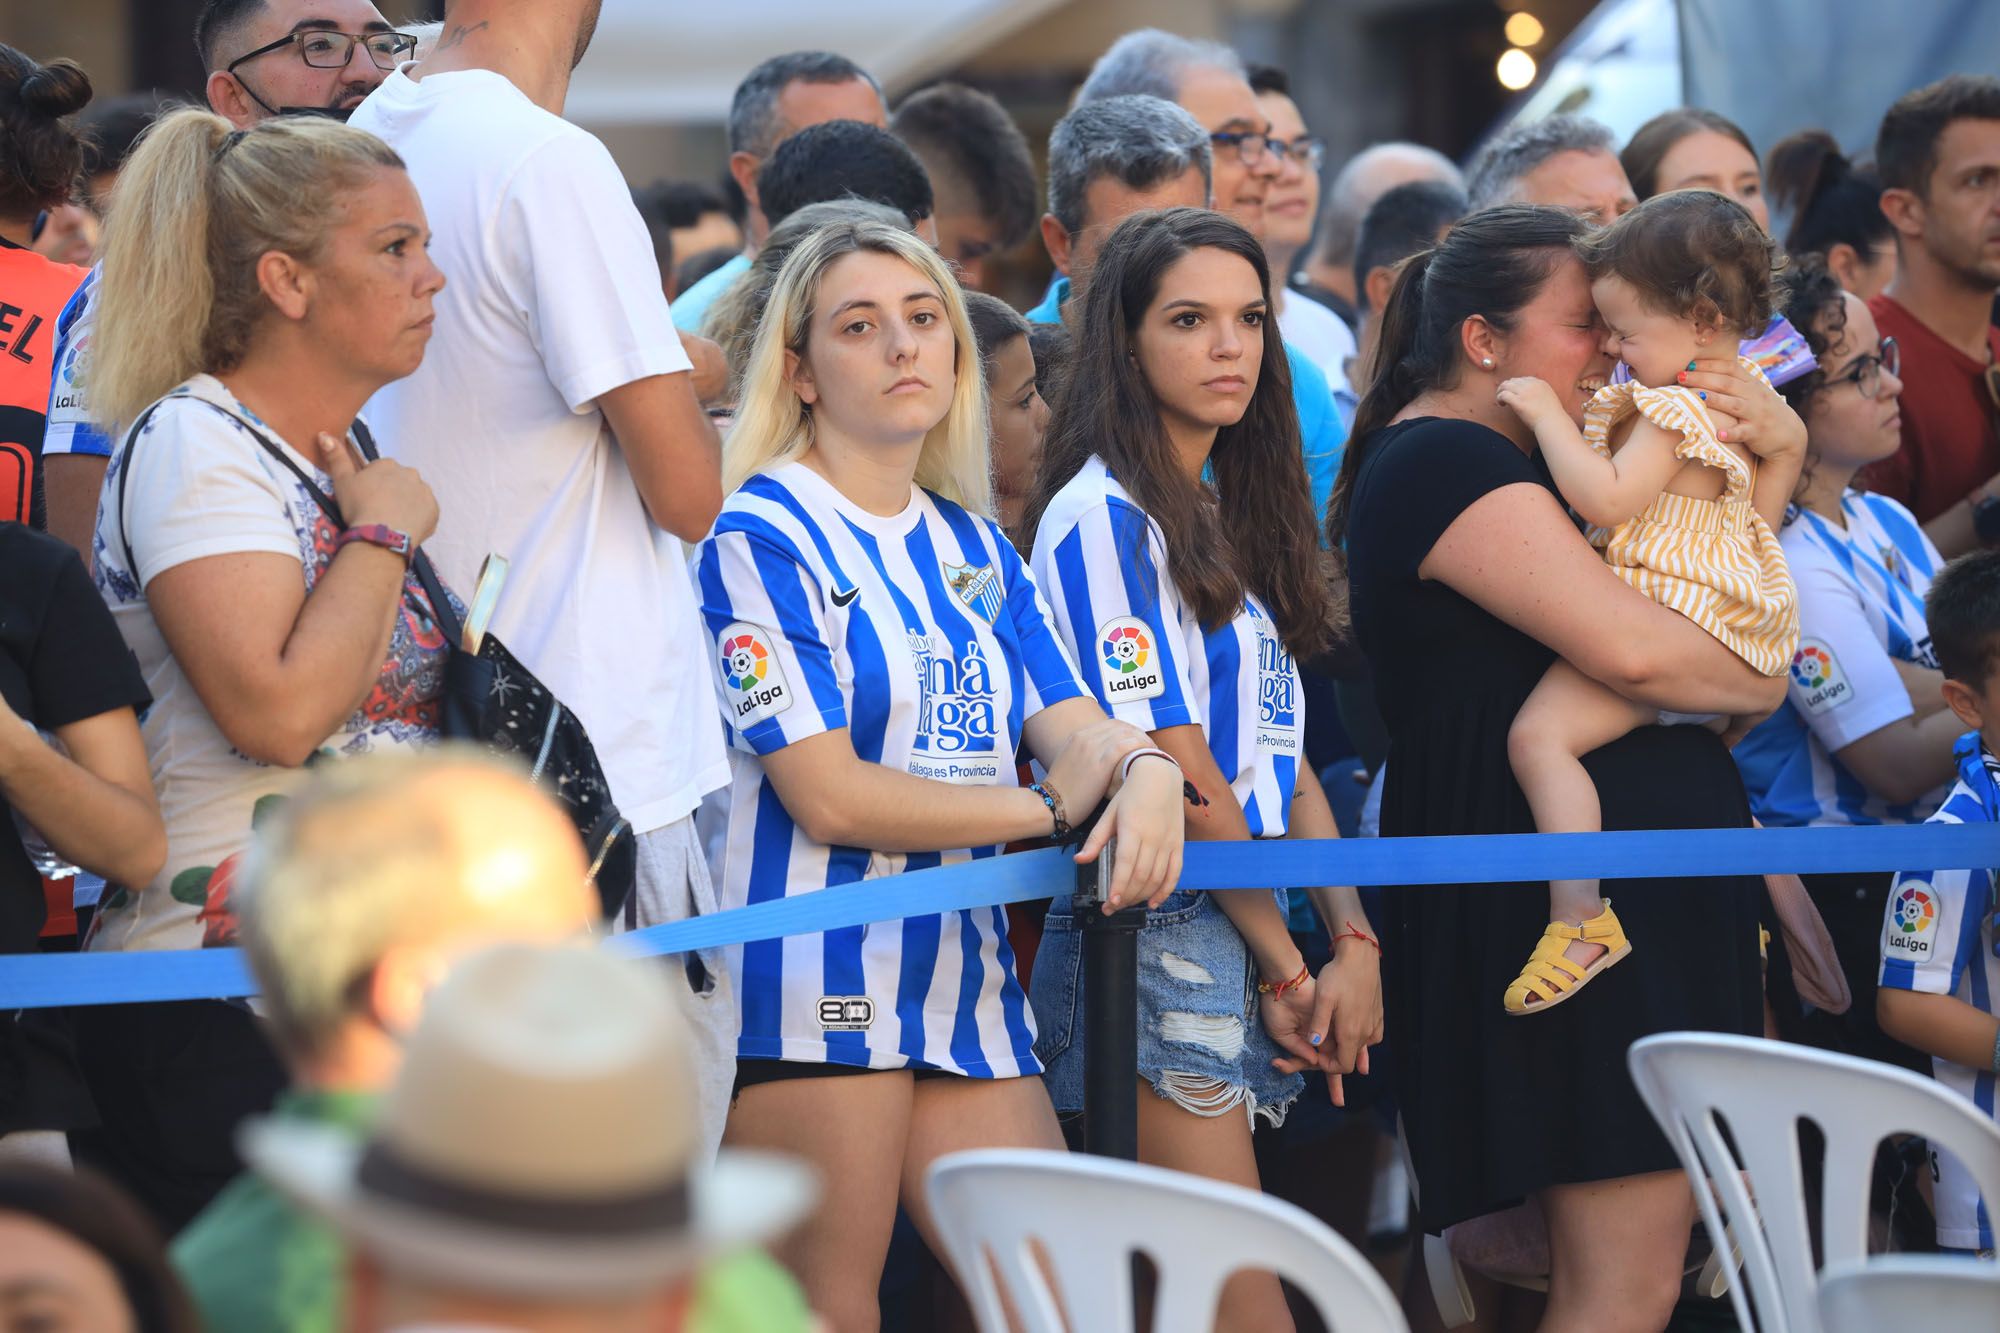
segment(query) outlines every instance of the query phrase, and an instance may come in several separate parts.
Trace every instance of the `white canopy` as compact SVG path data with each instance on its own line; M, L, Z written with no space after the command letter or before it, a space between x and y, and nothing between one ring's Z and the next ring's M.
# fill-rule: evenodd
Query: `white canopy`
M565 114L582 123L716 123L725 119L735 85L752 67L770 56L791 50L828 49L850 57L894 91L949 69L1063 0L750 0L606 0L590 51L572 83Z

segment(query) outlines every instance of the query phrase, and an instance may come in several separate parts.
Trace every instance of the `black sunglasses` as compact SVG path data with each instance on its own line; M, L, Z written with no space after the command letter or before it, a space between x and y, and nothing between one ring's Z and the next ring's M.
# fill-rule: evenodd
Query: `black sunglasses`
M367 34L350 34L329 30L306 29L296 31L243 55L226 66L225 72L233 73L241 64L291 45L297 44L299 57L310 67L336 69L348 66L357 43L366 49L372 61L379 69L393 70L414 51L418 39L407 34L389 31Z

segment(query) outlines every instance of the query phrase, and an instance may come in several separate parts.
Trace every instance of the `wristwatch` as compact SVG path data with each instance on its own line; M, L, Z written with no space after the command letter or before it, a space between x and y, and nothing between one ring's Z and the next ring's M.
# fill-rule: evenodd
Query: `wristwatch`
M1980 492L1970 502L1975 533L1982 544L1990 546L2000 543L2000 497Z
M351 542L361 542L382 547L402 557L406 565L410 563L416 548L408 534L383 524L364 524L348 528L339 534L334 545L334 555Z

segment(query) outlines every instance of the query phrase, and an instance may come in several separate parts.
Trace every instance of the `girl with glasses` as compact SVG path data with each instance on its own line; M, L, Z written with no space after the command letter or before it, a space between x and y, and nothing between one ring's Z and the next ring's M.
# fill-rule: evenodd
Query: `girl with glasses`
M1823 259L1810 256L1789 275L1787 316L1808 340L1820 367L1782 389L1808 426L1807 462L1779 537L1798 590L1801 640L1788 677L1788 704L1745 737L1735 752L1755 814L1767 826L1917 823L1932 813L1954 776L1953 742L1965 729L1945 705L1924 612L1925 596L1945 561L1906 506L1855 486L1856 474L1900 448L1900 355L1893 339L1881 338L1867 303L1842 289ZM1890 876L1871 873L1803 876L1828 926L1854 998L1845 1016L1814 1015L1831 1046L1927 1072L1927 1061L1881 1035L1873 1017L1878 939Z

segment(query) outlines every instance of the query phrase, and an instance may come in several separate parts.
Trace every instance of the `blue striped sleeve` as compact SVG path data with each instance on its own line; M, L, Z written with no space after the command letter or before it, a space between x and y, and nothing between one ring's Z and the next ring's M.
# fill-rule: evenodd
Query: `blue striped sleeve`
M1981 922L1992 900L1991 872L1983 868L1903 873L1893 882L1886 901L1881 943L1880 987L1936 994L1955 994L1966 965L1974 962ZM1930 823L1987 822L1976 798L1960 783Z
M1146 515L1130 503L1114 497L1087 507L1053 545L1057 629L1074 650L1086 683L1111 715L1149 731L1201 721L1183 661L1186 646L1180 634L1181 607L1171 582L1161 577Z
M1031 572L1003 536L992 542L1006 589L1006 605L1025 669L1023 717L1030 717L1056 702L1086 694L1066 645L1052 628L1054 618Z
M765 755L808 737L847 726L847 713L835 659L822 624L824 609L818 584L795 548L777 531L753 516L726 513L715 531L697 550L696 575L705 626L711 636L710 663L716 674L718 703L726 724L756 753Z

